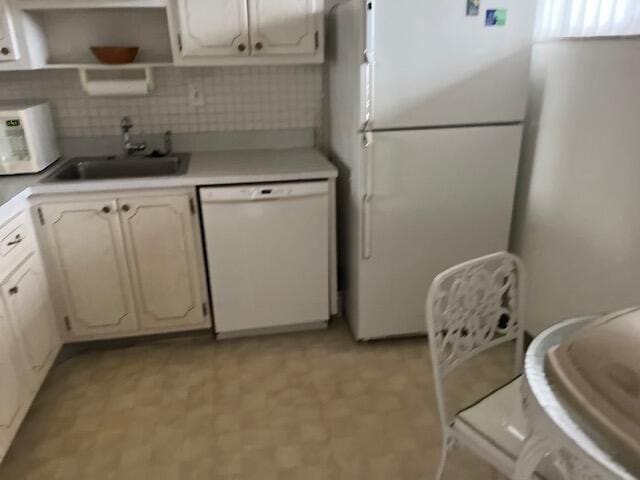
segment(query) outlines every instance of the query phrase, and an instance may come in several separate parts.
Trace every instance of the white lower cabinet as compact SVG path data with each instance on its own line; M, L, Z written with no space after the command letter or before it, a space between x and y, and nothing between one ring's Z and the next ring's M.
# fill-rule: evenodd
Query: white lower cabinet
M209 325L203 291L204 269L196 234L197 224L190 194L178 194L134 195L123 193L115 198L76 197L72 200L52 203L50 198L40 206L48 243L48 251L53 259L65 303L65 320L69 339L109 338L148 333L167 332L205 327Z
M173 196L134 198L119 200L126 249L133 279L134 291L138 307L141 328L160 328L201 324L203 320L203 300L199 266L189 197L185 195Z
M0 301L0 460L1 462L25 414L29 404L28 397L30 387L22 367L21 355L17 343L14 339L8 317L4 311Z
M27 212L23 212L0 226L0 461L2 460L31 403L61 348L61 340L57 330L53 307L42 260L35 241L30 217Z
M2 283L2 292L8 309L10 322L15 336L20 345L32 390L36 391L44 379L59 350L61 343L56 328L53 306L50 297L43 265L39 254L34 253Z
M0 462L4 457L30 405L62 346L55 314L63 309L67 330L64 340L75 341L205 328L211 325L205 302L205 273L193 192L174 189L136 194L126 192L110 197L95 194L45 198L39 201L38 212L48 269L53 268L48 277L36 240L31 218L26 211L0 225ZM54 307L48 286L64 302Z
M137 329L135 309L122 237L122 232L115 200L87 200L76 202L45 205L41 208L49 238L49 251L55 258L66 302L66 326L76 335L99 335L131 332Z

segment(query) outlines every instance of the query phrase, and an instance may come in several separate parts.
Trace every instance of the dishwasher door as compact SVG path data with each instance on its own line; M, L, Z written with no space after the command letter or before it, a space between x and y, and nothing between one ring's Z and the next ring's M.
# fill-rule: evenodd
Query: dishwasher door
M216 331L220 333L297 325L329 319L329 213L328 182L323 181L200 188L200 197Z

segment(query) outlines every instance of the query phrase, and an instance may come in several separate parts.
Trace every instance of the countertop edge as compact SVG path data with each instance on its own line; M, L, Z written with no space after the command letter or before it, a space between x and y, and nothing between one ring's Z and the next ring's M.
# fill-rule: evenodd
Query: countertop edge
M199 172L204 166L216 170L212 165L206 165L207 162L215 162L214 158L223 156L226 152L210 152L211 160L201 159L208 153L197 153L189 168L194 167L195 172L188 172L184 175L167 177L143 177L75 182L77 181L44 183L40 181L47 175L35 175L32 184L27 186L0 205L0 222L22 211L30 198L36 196L82 193L97 193L121 190L145 190L169 188L194 188L207 186L249 183L256 183L324 179L334 179L338 177L338 169L324 155L314 148L307 149L284 149L280 152L276 150L269 153L303 153L313 162L307 164L303 161L289 170L268 172L269 166L265 164L258 167L260 160L256 161L256 173L252 173L246 166L248 162L238 161L246 165L237 172L205 173ZM248 157L258 158L262 152L256 151L246 151ZM243 154L240 152L233 152L234 157Z

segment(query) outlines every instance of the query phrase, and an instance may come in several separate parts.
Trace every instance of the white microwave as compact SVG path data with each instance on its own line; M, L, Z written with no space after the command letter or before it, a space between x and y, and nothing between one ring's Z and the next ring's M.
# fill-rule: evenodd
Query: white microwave
M39 172L60 158L60 151L57 143L49 102L17 101L0 102L0 175L7 175Z

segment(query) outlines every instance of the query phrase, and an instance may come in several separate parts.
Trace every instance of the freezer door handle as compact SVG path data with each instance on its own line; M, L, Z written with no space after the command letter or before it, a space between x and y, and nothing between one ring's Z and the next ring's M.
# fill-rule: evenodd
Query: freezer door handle
M362 213L363 217L362 222L363 233L362 231L363 246L362 255L365 260L371 258L371 232L372 228L371 223L371 211L373 195L371 194L365 194L363 197Z

